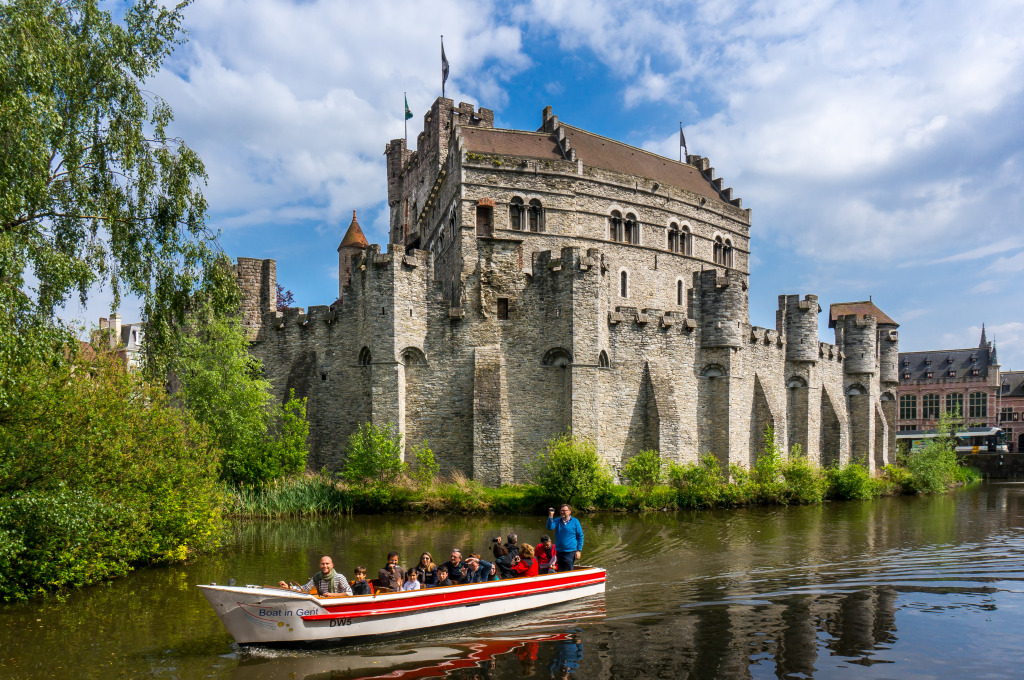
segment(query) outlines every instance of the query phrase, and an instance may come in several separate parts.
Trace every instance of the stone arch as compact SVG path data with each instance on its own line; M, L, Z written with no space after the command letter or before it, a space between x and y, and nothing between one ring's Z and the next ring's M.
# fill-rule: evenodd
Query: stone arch
M868 390L860 383L853 383L847 387L846 392L846 396L863 396L868 394Z
M705 366L699 375L704 378L716 378L727 377L727 372L725 368L719 364L713 363Z
M683 307L686 301L686 288L682 278L677 278L675 282L675 290L674 290L676 305L678 307Z
M556 347L548 350L543 357L541 363L542 366L549 366L563 368L568 368L572 363L572 354L567 350L560 347Z
M604 350L600 350L598 357L598 366L602 368L610 368L610 362L608 353Z
M787 388L794 388L807 387L807 381L803 377L799 376L793 376L788 379L786 384Z
M426 364L427 362L424 352L420 349L414 346L410 346L403 349L400 355L401 359L401 363L408 367L413 365Z
M367 346L363 346L358 355L358 364L361 366L370 366L372 362L372 356L370 350Z
M891 392L884 392L880 397L880 401L885 402L896 401L895 395Z
M842 427L832 400L827 390L823 386L821 392L821 399L820 462L823 467L838 465L841 461Z
M620 298L627 299L630 297L630 278L628 270L625 268L620 268L617 284L618 288L618 295Z
M753 396L751 406L749 452L749 464L752 468L765 450L765 433L768 427L775 431L776 420L764 391L761 381L760 376L755 374ZM776 443L780 438L776 431Z
M786 393L787 401L786 405L788 446L799 445L805 455L809 453L810 411L810 391L806 380L801 376L793 375L786 382Z

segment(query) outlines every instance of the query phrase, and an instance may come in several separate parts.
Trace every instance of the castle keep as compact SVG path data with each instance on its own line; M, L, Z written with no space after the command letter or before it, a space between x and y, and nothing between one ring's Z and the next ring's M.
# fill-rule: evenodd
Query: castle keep
M874 467L889 462L895 449L898 325L869 301L832 305L827 324L835 330L836 344L819 343L817 296L780 295L775 329L750 326L748 310L750 215L704 157L690 155L683 164L564 124L546 107L537 132L493 128L493 111L439 97L428 112L414 151L400 138L386 145L390 235L387 251L366 242L355 216L339 247L339 292L334 304L277 312L275 261L239 258L235 271L244 293L243 310L258 355L279 398L292 391L309 399L311 468L340 465L348 437L362 422L393 423L404 435L407 449L427 439L441 465L492 485L524 480L526 467L548 440L567 431L593 439L606 462L615 470L645 448L657 449L666 461L691 462L708 451L724 463L751 466L763 448L763 431L770 425L783 446L799 444L810 459L824 464L859 459Z

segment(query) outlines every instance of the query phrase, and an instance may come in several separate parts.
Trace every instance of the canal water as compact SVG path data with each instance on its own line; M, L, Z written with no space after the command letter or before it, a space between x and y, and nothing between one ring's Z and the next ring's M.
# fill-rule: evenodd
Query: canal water
M402 631L396 639L321 651L242 648L235 646L194 584L237 580L240 584L270 584L282 578L306 581L324 552L348 573L359 563L378 570L390 549L399 549L406 564L426 549L444 560L452 546L483 553L494 536L514 530L534 543L544 531L544 518L528 516L466 517L355 517L236 525L228 549L183 566L142 570L126 578L74 594L69 600L0 607L0 678L229 678L233 679L478 678L942 678L1019 676L1024 632L1024 484L982 484L941 497L884 499L803 507L582 517L587 539L583 562L608 568L607 593L581 602L436 632Z

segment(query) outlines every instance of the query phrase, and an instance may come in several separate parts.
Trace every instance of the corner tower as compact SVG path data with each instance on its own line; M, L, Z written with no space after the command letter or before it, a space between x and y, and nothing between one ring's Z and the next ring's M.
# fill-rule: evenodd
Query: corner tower
M357 214L353 209L353 218L338 248L339 258L339 290L338 299L342 298L344 288L350 284L351 280L352 261L353 257L358 255L369 245L357 220Z

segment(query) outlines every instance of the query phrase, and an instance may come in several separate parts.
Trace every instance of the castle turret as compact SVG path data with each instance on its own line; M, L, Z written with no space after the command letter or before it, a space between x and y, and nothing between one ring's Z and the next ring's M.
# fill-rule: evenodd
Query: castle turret
M818 358L818 327L817 316L821 309L816 295L806 295L802 301L798 295L780 295L777 316L777 331L786 338L786 361L816 362Z
M702 347L738 347L743 344L746 334L745 325L749 323L747 312L747 299L745 282L742 275L731 269L723 276L715 269L700 272L695 274L699 290L702 330L701 341Z
M898 368L899 354L898 332L893 325L878 323L878 339L880 380L884 383L899 383L899 372Z
M339 298L343 297L343 289L349 285L351 280L352 258L360 253L369 245L357 220L356 211L353 209L353 218L338 248L339 258Z

